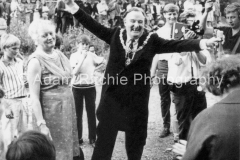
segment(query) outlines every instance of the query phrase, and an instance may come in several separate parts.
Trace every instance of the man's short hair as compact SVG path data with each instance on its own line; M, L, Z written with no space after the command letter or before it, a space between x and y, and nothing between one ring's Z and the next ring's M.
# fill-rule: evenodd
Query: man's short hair
M138 7L133 7L127 11L126 12L123 17L123 18L127 18L126 17L129 13L134 11L137 12L141 12L143 15L145 19L145 23L147 23L147 18L145 17L147 17L143 9Z
M82 35L80 39L81 43L86 44L90 44L90 40L89 36L85 35Z
M226 7L224 11L226 14L233 12L237 12L237 13L239 16L240 18L240 3L236 2L235 2L231 4Z
M196 17L196 13L194 12L195 11L190 10L186 11L180 14L179 19L180 22L186 23L186 19L190 17Z
M163 9L163 13L174 12L180 13L179 12L179 7L178 6L173 4L174 3L170 3L166 5L165 5Z
M9 145L8 150L6 154L6 160L56 160L56 152L53 143L48 137L41 133L36 131L29 131L24 133L16 140L15 140Z

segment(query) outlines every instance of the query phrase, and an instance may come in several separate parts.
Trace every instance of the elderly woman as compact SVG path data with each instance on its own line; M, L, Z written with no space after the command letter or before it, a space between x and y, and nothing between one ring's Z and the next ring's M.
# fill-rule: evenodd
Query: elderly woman
M178 143L174 145L174 152L184 155L183 156L182 160L197 160L201 159L206 160L239 160L240 148L240 116L240 102L239 98L240 92L240 56L230 56L221 59L217 61L210 66L206 72L207 87L212 94L222 96L222 100L210 108L206 109L197 116L192 123L188 137L187 147Z
M80 160L80 152L78 142L75 107L73 97L69 83L71 76L71 68L68 59L59 50L54 50L55 42L56 42L55 27L49 20L39 20L32 23L29 28L29 34L37 45L36 51L29 57L27 76L29 84L29 88L30 96L32 101L33 111L35 115L40 132L45 134L51 137L56 148L56 160Z

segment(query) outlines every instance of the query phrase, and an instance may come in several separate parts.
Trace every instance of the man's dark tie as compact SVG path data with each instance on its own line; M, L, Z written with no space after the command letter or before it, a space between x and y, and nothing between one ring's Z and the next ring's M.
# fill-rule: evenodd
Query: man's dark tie
M133 50L133 44L135 40L133 39L132 39L129 46L130 51L128 52L126 56L125 65L128 66L131 62L133 57L133 53L132 48Z
M129 47L132 51L133 48L133 44L135 40L133 39L132 38L129 46ZM134 58L133 57L133 53L134 52L130 51L128 56L129 56L130 59Z

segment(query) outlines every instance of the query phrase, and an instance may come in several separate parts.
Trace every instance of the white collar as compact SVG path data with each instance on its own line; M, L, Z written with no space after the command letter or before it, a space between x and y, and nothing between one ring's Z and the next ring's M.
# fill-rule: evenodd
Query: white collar
M127 37L126 44L131 42L132 39L128 36ZM138 37L138 39L134 39L134 43L137 43L139 39Z

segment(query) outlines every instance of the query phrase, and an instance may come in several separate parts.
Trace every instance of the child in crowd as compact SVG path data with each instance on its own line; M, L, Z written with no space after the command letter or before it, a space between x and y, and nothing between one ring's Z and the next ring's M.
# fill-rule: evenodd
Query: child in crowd
M72 54L71 53L70 62L73 69L73 73L75 77L73 78L74 82L73 81L72 89L75 101L76 110L77 118L77 123L78 131L79 143L81 144L83 143L82 134L82 124L83 106L83 102L85 99L85 105L87 113L88 120L89 136L89 143L93 145L94 145L96 138L96 116L95 112L96 106L95 107L96 95L96 91L94 77L94 73L96 66L102 63L106 63L103 57L98 57L95 53L91 52L94 50L89 51L90 38L88 36L84 35L81 38L81 42L78 51Z
M6 152L8 146L14 138L18 136L19 133L25 131L27 127L27 124L25 120L26 116L24 117L25 112L23 112L27 94L24 84L23 77L23 61L16 57L19 52L20 44L20 40L15 36L11 34L6 34L1 36L1 48L3 52L3 55L0 60L0 86L4 89L5 95L2 105L3 113L1 117L2 128L1 133L2 131L2 136L4 147L4 152Z

